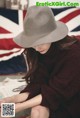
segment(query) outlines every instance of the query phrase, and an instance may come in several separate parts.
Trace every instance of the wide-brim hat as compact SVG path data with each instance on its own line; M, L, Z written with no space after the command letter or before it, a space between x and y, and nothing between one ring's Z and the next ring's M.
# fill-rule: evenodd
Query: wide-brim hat
M52 8L50 8L46 6L34 6L36 5L32 6L28 8L26 16L24 21L23 28L24 28L23 32L21 32L18 36L13 39L15 43L22 47L23 47L27 48L32 47L43 44L48 43L54 42L58 41L62 39L66 36L67 36L68 32L68 30L67 26L63 23L59 21L55 21L54 15L51 9Z

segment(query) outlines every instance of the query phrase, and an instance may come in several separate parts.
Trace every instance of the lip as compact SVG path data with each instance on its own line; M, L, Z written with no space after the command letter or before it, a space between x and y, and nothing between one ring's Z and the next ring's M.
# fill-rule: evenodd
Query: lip
M40 51L38 52L44 52L44 50Z

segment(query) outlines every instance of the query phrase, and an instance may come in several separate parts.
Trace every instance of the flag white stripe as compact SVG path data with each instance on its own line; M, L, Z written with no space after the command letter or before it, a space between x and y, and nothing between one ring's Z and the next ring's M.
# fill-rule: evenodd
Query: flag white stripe
M68 10L63 11L60 13L56 15L55 14L55 19L58 20L62 19L63 18L72 12L73 12L79 8L72 8L70 9L66 9Z
M6 34L4 33L2 34L0 34L0 39L2 39L6 38L7 39L15 37L14 36L14 34L10 33L12 34L8 33Z
M12 52L16 52L22 49L13 48L15 49L9 50L0 50L0 55L3 54L11 53Z
M8 31L13 33L14 35L15 36L19 34L21 31L22 33L22 28L19 27L19 24L17 24L6 18L2 16L0 16L0 26L3 27L3 28L8 30ZM23 26L22 25L22 27L23 27Z
M19 29L19 28L18 24L14 23L14 22L6 18L7 17L0 16L0 25L6 29L11 32L14 32L16 29L16 27L18 31ZM13 26L13 27L12 28L12 26Z
M13 57L17 57L15 56L21 55L21 54L24 50L25 49L21 49L19 52L15 53L12 54L8 56L0 57L0 61L3 61L11 59Z
M19 28L21 28L21 33L23 30L23 14L22 10L18 10L19 15L18 13L19 16L18 19L19 17Z
M76 31L78 32L70 32L67 34L71 36L72 35L78 36L79 34L80 36L80 31Z
M79 27L80 17L80 16L76 16L76 17L67 22L66 25L68 26L69 30L70 31L77 27L78 25ZM77 21L77 22L76 23L76 21Z

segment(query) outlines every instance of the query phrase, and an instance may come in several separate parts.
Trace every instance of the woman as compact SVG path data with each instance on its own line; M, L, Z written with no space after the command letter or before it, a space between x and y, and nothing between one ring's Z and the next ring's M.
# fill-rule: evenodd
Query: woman
M46 7L39 7L33 6L28 9L27 16L25 19L24 24L24 31L13 40L19 45L25 48L25 52L24 52L26 55L29 68L29 70L24 78L27 82L28 83L27 87L23 90L22 90L20 94L11 97L5 98L0 101L0 103L5 102L13 102L17 103L15 108L16 112L23 110L23 109L32 108L31 113L31 118L80 118L80 42L74 37L72 37L72 38L68 36L68 30L67 26L63 23L59 21L55 21L54 16L50 8Z

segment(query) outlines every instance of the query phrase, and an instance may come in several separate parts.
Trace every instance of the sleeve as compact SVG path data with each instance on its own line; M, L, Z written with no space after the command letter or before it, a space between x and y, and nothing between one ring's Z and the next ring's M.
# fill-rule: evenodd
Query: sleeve
M78 50L79 53L75 54L75 55L73 54L68 57L60 68L61 68L54 76L53 72L49 80L49 84L47 85L42 85L41 88L42 100L41 105L44 106L48 107L48 108L53 110L53 111L57 110L62 103L65 104L66 102L71 100L72 98L73 97L78 93L80 92L80 53Z
M36 71L33 76L33 79L29 81L31 82L26 86L26 88L20 92L21 93L25 92L29 92L29 96L27 100L41 93L41 87L42 85L45 86L43 85L48 83L48 81L49 75L47 70L45 66L41 64L39 64L39 67Z

